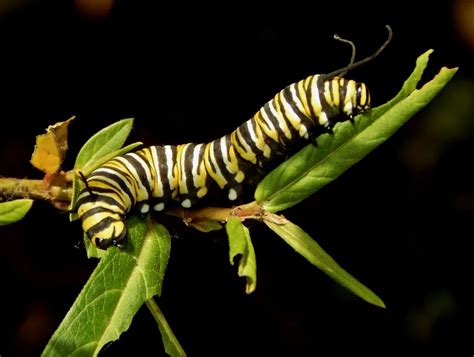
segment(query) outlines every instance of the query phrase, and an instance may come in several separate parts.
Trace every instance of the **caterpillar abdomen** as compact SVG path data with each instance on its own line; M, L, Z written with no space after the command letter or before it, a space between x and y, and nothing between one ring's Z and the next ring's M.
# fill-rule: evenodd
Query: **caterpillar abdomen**
M236 202L248 186L254 186L263 175L296 145L319 129L330 130L336 121L348 119L370 107L370 95L365 85L337 77L331 78L315 75L288 86L267 103L250 119L229 134L206 144L189 143L176 146L153 146L114 158L93 172L87 179L87 188L81 192L77 205L83 228L96 246L105 249L111 245L122 245L126 235L125 217L135 206L143 215L150 210L163 211L172 201L188 209L218 192L221 202Z

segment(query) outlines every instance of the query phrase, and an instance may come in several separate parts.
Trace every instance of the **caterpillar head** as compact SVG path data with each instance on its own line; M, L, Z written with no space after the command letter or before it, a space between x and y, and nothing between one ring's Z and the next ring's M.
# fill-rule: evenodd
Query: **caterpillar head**
M111 246L123 247L127 235L126 224L124 219L124 215L113 210L113 206L105 206L95 201L88 196L86 200L82 200L81 204L78 207L77 213L82 222L82 228L95 246L100 249L106 249Z
M120 248L124 246L126 239L127 232L124 220L116 220L112 221L104 220L106 228L96 232L92 229L93 227L86 232L91 241L97 248L102 249L106 249L113 245Z
M369 91L367 87L364 83L358 83L352 80L348 80L344 85L340 87L341 95L344 99L341 103L343 113L351 119L358 114L362 113L370 109L371 104L370 103L371 100Z
M353 97L353 106L355 109L355 113L352 114L356 114L367 111L369 109L370 109L371 104L371 100L370 93L367 87L364 83L356 83L355 95Z

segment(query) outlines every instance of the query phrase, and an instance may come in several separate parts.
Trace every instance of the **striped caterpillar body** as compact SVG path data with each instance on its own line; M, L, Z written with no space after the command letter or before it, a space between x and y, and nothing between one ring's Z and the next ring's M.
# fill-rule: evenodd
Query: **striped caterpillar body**
M382 46L372 55L354 63L355 47L353 43L335 35L335 39L352 45L352 54L350 64L327 75L313 75L286 87L267 103L250 119L229 134L206 144L189 143L175 146L170 145L154 146L113 158L91 173L85 181L85 188L81 191L76 204L78 216L82 221L82 228L94 245L101 249L106 249L112 245L120 247L124 245L126 237L126 216L134 207L142 214L146 214L151 210L162 211L171 203L177 203L186 209L217 195L234 204L245 193L248 186L254 187L266 172L277 163L297 145L303 143L321 131L331 131L336 122L350 119L370 108L370 94L365 84L342 78L348 71L370 61L380 54L392 39L392 30L387 24L388 37Z
M321 129L330 131L337 121L346 120L370 108L370 94L365 84L335 76L314 75L286 87L267 103L250 119L229 134L206 144L189 143L175 146L170 145L154 146L113 158L91 173L86 181L86 188L80 193L76 207L84 231L98 248L105 249L112 245L121 246L126 242L126 216L134 207L143 215L151 210L162 211L172 202L176 202L186 209L216 194L234 203L241 197L247 186L255 186L262 176L298 143L308 139Z

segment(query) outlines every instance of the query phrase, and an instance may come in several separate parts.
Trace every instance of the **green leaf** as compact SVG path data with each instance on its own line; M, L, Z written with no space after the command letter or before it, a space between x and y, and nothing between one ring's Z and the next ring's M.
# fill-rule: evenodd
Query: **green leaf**
M256 286L256 258L254 249L251 240L249 231L247 227L245 227L239 219L235 217L230 217L226 224L226 229L229 239L229 256L231 265L234 265L234 260L237 255L240 255L238 270L238 275L241 277L246 277L246 293L249 294L255 290Z
M263 221L288 244L311 263L320 269L341 285L345 287L364 300L379 307L385 307L383 301L373 292L357 280L340 266L322 249L320 245L298 226L285 219L283 224L281 224L267 220Z
M122 155L144 144L141 142L136 142L119 149L106 154L106 155L100 157L96 157L93 161L89 161L80 171L81 171L83 175L87 177L90 173L96 169L101 166L106 162L117 156Z
M295 205L335 179L353 165L359 161L391 136L410 118L431 101L448 82L457 70L444 68L429 82L417 91L416 86L427 64L430 50L418 58L415 70L404 84L402 89L397 96L387 103L355 118L354 124L348 121L337 124L334 130L334 134L324 134L318 137L317 145L310 144L275 169L260 182L255 193L256 200L269 212L276 212Z
M2 226L14 223L23 219L26 214L32 206L33 200L29 199L19 199L11 201L0 203L0 226Z
M161 334L166 353L173 357L178 357L187 356L174 334L161 311L158 305L154 299L149 299L146 303L149 309L156 321Z
M119 338L122 333L128 329L134 316L144 302L161 293L162 284L170 252L170 237L168 231L162 226L158 224L152 224L150 219L142 220L136 217L131 217L128 222L129 241L123 250L113 247L109 248L62 322L54 334L43 352L42 356L96 356L104 345Z
M101 130L91 137L84 145L79 152L74 167L77 170L82 170L89 165L93 165L96 161L121 148L122 147L132 128L133 123L133 119L123 119Z

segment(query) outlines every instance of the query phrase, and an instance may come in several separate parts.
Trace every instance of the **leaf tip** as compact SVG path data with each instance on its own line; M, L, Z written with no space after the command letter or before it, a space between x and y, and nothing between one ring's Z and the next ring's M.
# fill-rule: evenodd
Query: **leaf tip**
M251 280L252 279L248 279L246 286L246 287L245 291L248 296L256 290L256 282Z
M123 124L124 123L128 126L132 126L134 121L134 118L124 118L126 119L122 119Z
M375 301L372 301L372 305L373 303L374 305L379 307L385 309L387 308L384 302L379 298Z
M380 308L386 309L387 308L385 304L380 297L375 294L374 292L370 291L363 295L365 296L361 296L365 301Z

